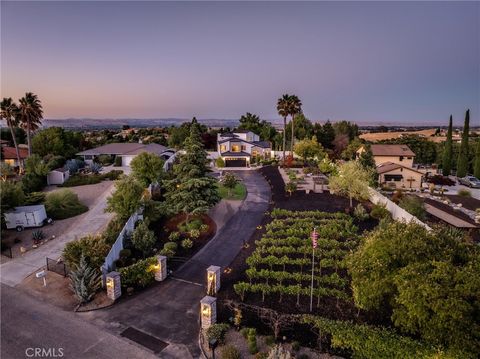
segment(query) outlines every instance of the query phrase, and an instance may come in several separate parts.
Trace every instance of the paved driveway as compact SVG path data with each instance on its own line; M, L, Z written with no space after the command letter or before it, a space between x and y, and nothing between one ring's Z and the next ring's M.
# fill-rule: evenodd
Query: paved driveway
M0 355L2 359L13 359L33 357L54 357L92 359L107 359L154 358L154 355L133 343L121 339L96 327L90 323L83 321L72 312L66 312L32 297L25 293L1 284L1 311L2 315L1 326L1 350ZM46 354L34 356L35 347L46 351L50 350L50 355ZM60 349L64 353L60 356Z
M61 255L65 244L78 238L80 238L90 233L96 233L103 229L113 215L112 213L105 213L104 210L106 206L106 199L111 193L114 187L114 182L111 182L110 186L106 188L105 192L100 196L93 206L84 216L74 223L70 229L50 242L34 250L29 251L23 255L1 265L0 268L0 282L10 286L14 286L22 282L22 280L45 265L46 261L46 257L57 260Z
M199 301L205 295L204 278L206 274L205 269L211 265L228 266L238 253L244 242L248 240L261 220L270 200L270 186L257 171L243 171L236 174L245 182L248 193L246 198L236 213L218 231L215 237L200 251L166 281L156 285L132 297L123 299L111 308L99 311L79 314L118 334L130 326L170 344L159 355L163 358L197 358L200 354L197 341L199 329Z

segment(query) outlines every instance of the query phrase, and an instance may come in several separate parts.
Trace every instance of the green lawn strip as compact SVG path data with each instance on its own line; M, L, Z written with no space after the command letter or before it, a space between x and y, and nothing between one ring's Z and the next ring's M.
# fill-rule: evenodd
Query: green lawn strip
M229 196L229 191L227 188L220 184L218 184L219 193L222 199L231 200L242 200L246 198L247 192L245 185L242 183L238 183L235 187L235 188L231 190L231 194Z

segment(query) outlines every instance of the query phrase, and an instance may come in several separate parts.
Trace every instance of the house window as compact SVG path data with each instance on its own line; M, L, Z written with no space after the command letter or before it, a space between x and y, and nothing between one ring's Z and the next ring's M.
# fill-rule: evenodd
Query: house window
M252 156L254 157L259 156L259 152L257 150L253 150L252 152Z
M407 157L408 160L411 160L413 158L411 157Z
M388 174L384 176L386 182L388 182L393 181L398 182L403 180L403 176L401 175L388 175Z
M399 159L401 161L403 161L404 157L402 156L400 156Z
M86 160L92 160L93 159L93 155L85 155L84 158Z
M233 153L234 152L240 152L240 146L238 145L232 145L231 149Z
M220 150L221 152L225 152L226 150L226 145L220 145Z
M4 160L5 164L6 164L13 167L14 165L15 167L15 160L13 159L6 159Z
M241 149L242 151L246 151L246 146L245 145L241 145Z

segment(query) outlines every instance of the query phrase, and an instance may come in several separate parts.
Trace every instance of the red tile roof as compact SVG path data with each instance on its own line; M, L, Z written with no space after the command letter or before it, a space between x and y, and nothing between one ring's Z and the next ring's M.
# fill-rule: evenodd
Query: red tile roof
M4 146L2 147L1 148L1 158L4 159L17 159L16 151L14 147ZM21 159L24 159L28 157L28 150L29 149L19 148L19 154Z

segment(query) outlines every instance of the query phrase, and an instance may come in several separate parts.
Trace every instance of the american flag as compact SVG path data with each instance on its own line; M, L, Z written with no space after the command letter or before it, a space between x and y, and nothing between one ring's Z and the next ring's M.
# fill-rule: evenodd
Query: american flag
M316 248L317 246L318 232L317 234L315 227L313 231L311 234L311 236L313 248Z

